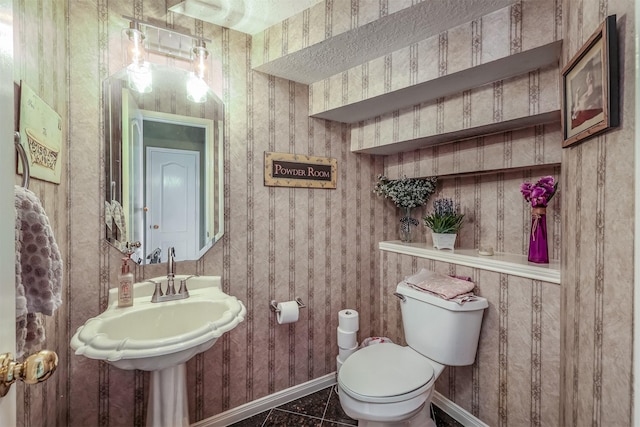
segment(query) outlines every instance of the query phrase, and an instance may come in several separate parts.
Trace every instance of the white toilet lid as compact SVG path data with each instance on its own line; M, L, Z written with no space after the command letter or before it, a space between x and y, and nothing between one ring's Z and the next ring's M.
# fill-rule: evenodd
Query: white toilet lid
M342 387L358 395L377 398L405 395L424 386L433 378L434 370L427 358L419 354L409 347L405 347L390 343L384 343L366 347L355 352L343 363L338 375L338 380Z

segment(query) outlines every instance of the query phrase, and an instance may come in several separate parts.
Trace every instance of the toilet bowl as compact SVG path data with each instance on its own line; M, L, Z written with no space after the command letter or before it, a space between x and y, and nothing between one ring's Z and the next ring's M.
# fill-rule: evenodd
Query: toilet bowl
M488 307L488 301L481 296L461 304L443 299L435 295L417 290L402 282L397 286L395 295L399 297L406 346L388 343L365 347L352 354L342 365L338 373L338 388L340 403L345 413L358 421L358 426L375 427L436 427L430 416L429 411L435 382L446 366L464 366L472 364L475 359L484 309Z
M338 375L338 386L340 403L346 414L359 421L359 426L421 426L435 426L429 415L429 406L435 381L444 368L444 366L430 360L410 348L390 343L363 348L353 354L343 365Z

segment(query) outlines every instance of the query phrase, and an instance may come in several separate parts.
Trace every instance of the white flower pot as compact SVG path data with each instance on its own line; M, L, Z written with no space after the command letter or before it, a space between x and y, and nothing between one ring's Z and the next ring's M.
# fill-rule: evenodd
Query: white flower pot
M446 249L452 249L453 251L457 235L458 234L438 233L432 232L433 247L439 250Z

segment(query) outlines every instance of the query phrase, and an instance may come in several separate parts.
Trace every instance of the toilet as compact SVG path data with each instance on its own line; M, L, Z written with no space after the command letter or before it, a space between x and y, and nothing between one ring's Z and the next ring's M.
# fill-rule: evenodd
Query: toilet
M352 418L358 420L358 425L368 427L423 427L436 425L430 416L429 410L435 382L446 366L463 366L472 364L475 358L484 309L488 307L488 301L482 297L460 304L415 289L402 282L397 287L395 296L399 296L405 337L407 346L388 343L369 346L356 351L344 362L338 373L338 390L340 403L345 413Z

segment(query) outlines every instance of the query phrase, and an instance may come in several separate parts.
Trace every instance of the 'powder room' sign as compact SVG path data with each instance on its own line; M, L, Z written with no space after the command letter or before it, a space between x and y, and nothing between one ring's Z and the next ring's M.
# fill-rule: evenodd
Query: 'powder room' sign
M337 164L337 160L333 158L320 157L283 153L265 152L265 164L264 181L266 186L296 187L336 189Z

